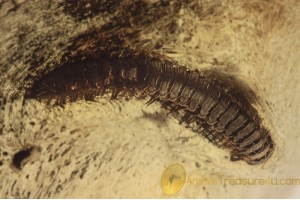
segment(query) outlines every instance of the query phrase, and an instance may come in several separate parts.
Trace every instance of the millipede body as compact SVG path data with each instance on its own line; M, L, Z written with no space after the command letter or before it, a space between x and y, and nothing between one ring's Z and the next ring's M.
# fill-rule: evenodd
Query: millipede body
M175 65L171 62L157 59L129 58L107 58L105 59L97 59L68 63L50 72L34 83L32 87L27 94L27 98L34 98L39 100L48 99L56 99L57 102L62 104L68 101L72 102L79 98L83 98L87 100L92 100L95 96L103 94L109 90L112 94L112 98L116 98L121 94L144 96L150 96L152 100L156 100L168 105L172 109L179 109L185 112L184 122L189 123L194 122L204 127L210 134L205 136L216 145L229 150L232 161L243 160L249 164L259 164L264 162L271 156L274 149L274 145L269 133L262 125L257 115L252 115L242 103L216 83L211 81L199 72L189 70L184 67Z

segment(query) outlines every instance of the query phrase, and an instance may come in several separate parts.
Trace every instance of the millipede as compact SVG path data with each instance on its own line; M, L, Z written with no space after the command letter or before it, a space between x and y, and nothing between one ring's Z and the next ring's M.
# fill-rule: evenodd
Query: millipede
M249 106L245 106L244 103L237 98L229 91L224 89L222 85L217 81L213 81L198 71L193 71L169 61L156 58L114 58L88 59L75 62L66 63L48 73L33 83L32 87L27 92L26 97L41 100L51 100L55 99L56 103L61 104L68 102L72 102L80 98L87 100L92 100L97 96L110 92L112 100L122 95L126 95L130 97L136 96L140 98L150 96L149 104L155 100L167 105L171 109L178 110L182 110L185 114L182 121L188 124L193 122L200 126L205 128L209 134L203 135L210 141L219 147L230 150L230 160L235 161L242 160L251 165L263 163L271 156L274 150L274 144L269 132L262 124L255 109L250 105L252 112L248 111Z

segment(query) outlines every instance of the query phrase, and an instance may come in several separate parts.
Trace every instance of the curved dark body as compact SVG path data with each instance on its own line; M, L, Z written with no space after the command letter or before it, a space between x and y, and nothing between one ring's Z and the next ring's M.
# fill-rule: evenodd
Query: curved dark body
M258 118L248 113L245 107L232 96L217 85L210 82L198 72L192 72L183 67L174 66L169 62L165 62L155 59L150 60L140 59L132 59L121 58L117 59L108 59L83 61L74 63L70 63L54 70L36 82L28 93L26 97L40 99L51 99L55 98L58 103L65 103L66 100L73 101L79 98L84 98L91 101L96 95L100 95L108 90L112 91L112 97L116 98L119 93L125 92L130 94L149 95L154 99L168 104L171 108L184 109L187 117L184 120L187 124L193 121L204 126L210 134L205 136L213 143L230 150L232 161L243 160L250 164L257 164L265 162L272 154L274 147L273 142L268 132L260 123Z

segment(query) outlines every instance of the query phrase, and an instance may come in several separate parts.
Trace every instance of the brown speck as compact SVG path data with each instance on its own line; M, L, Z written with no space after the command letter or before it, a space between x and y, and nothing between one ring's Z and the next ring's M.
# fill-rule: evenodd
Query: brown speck
M64 125L63 125L60 130L60 132L64 132L66 130L66 126Z

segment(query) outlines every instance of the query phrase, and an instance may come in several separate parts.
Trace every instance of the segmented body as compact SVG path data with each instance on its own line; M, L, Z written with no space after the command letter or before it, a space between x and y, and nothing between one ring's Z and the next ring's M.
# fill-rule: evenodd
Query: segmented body
M105 59L75 63L63 66L53 71L35 83L28 96L39 99L48 98L55 96L62 102L68 98L72 101L82 96L87 99L91 99L109 89L115 98L119 92L124 91L146 95L150 95L152 99L167 103L172 107L184 109L189 118L185 119L186 122L194 121L199 124L204 124L210 134L205 136L213 143L219 146L229 149L231 153L231 161L243 160L250 164L257 164L262 163L270 157L274 149L273 142L267 130L262 126L257 118L249 114L240 102L236 102L236 99L226 92L216 84L211 82L199 73L190 71L183 67L174 66L169 62L162 62L155 59L151 60L137 59Z

